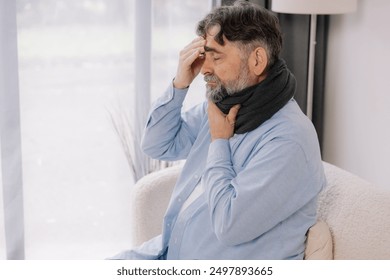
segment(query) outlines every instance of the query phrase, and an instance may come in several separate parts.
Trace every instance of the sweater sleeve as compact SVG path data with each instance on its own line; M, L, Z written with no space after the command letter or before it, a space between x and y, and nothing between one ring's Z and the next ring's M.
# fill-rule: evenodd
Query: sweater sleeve
M171 84L165 93L155 102L149 115L142 139L142 148L144 152L153 158L164 160L178 160L186 158L197 136L202 120L205 115L205 107L204 103L196 106L185 112L182 112L182 106L188 89L175 89Z
M245 166L239 167L234 166L228 140L218 139L210 144L208 159L203 181L207 194L210 216L214 231L219 240L225 244L231 246L250 241L258 237L286 219L305 205L317 195L318 191L311 185L312 179L304 152L298 144L292 141L280 140L271 141L261 148L248 151L248 162Z

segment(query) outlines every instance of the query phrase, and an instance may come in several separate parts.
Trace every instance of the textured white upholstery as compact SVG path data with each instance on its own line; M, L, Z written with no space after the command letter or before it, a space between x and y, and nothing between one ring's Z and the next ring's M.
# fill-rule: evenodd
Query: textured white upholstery
M325 172L328 182L328 186L320 195L318 214L319 214L319 219L325 221L328 225L332 234L334 259L390 259L390 190L375 186L348 172L324 162Z
M324 166L328 184L324 191L320 194L318 212L318 219L326 223L316 227L321 231L315 230L315 234L307 239L314 243L308 245L311 251L308 259L328 258L341 259L390 259L390 190L377 187L365 181L358 177L335 166L324 162ZM163 217L168 204L171 193L177 177L181 170L181 166L174 166L148 175L138 181L134 188L132 219L134 223L133 242L134 247L161 233ZM328 235L322 237L320 231L327 232L326 224L330 228L332 246L329 245L330 240Z
M134 247L140 245L144 242L160 234L162 230L162 224L164 215L167 208L172 191L182 167L179 164L147 175L139 180L134 186L132 200L132 212L133 230L132 234Z

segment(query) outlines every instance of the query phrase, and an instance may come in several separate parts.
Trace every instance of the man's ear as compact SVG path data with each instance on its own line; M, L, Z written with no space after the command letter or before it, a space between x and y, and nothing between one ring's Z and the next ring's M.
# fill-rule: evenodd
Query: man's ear
M250 60L250 64L252 68L253 73L258 76L260 76L265 73L264 72L268 63L268 60L266 52L264 48L260 47L258 47L252 52Z

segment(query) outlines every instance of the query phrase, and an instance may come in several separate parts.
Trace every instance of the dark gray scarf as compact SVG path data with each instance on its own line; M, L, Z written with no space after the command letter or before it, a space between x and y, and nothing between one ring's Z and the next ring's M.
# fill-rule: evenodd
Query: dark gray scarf
M216 104L223 113L228 114L231 107L237 104L242 104L236 119L235 128L235 133L242 134L254 130L264 122L273 116L278 111L294 96L296 85L296 81L294 76L287 67L284 60L279 59L269 70L266 79L258 84L254 85L232 95L225 94L224 99Z

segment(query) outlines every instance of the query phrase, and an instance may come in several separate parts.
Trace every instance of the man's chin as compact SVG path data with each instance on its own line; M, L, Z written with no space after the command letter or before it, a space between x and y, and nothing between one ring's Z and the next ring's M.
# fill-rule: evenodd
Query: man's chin
M224 96L222 93L223 92L217 91L207 90L206 92L206 96L208 100L210 100L215 103L219 102L223 100Z

